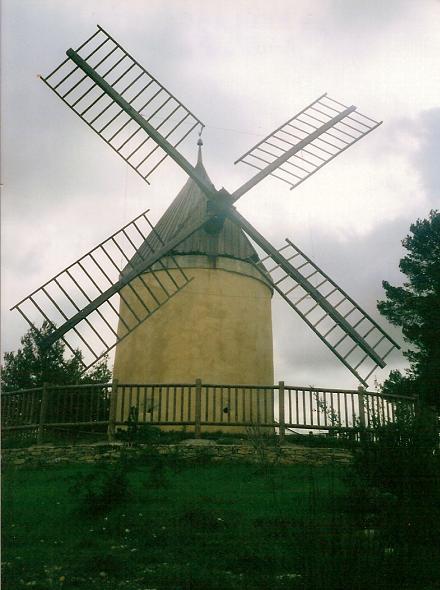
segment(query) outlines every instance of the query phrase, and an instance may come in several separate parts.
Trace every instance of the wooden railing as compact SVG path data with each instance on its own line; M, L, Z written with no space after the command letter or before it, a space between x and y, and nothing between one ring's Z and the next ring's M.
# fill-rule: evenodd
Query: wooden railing
M328 432L358 432L370 430L376 425L395 421L397 409L403 406L413 413L416 399L403 396L383 396L363 389L349 390L292 386L280 382L274 386L205 384L198 380L191 384L119 384L116 380L112 383L84 385L52 386L47 384L42 387L1 394L2 430L6 433L17 431L34 431L38 444L43 442L45 432L52 429L87 428L107 432L109 440L113 440L118 427L124 427L130 422L147 423L171 430L180 427L190 427L197 437L206 430L243 431L247 427L255 425L277 431L282 437L291 429L312 430Z
M1 394L2 432L25 430L37 431L37 439L39 443L43 442L44 431L49 428L86 426L91 427L108 425L109 421L112 384L98 384L51 386L45 383L42 387Z

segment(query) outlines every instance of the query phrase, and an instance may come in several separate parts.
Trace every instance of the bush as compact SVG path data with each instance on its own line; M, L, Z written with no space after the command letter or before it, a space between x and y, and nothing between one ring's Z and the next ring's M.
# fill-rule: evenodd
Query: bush
M437 444L437 434L434 422L427 411L419 412L416 417L403 406L397 409L395 423L374 426L372 438L361 443L354 454L352 486L352 499L355 511L363 506L363 518L369 526L378 526L395 544L430 544L440 537L440 460Z
M147 481L144 481L144 486L147 490L151 489L155 489L155 490L168 488L170 484L169 478L170 472L170 468L166 457L156 454L156 455L148 457L150 467Z
M92 472L81 474L72 485L69 490L75 499L77 511L88 516L98 516L111 510L125 501L129 495L129 487L125 462L121 460L114 464L99 464Z
M142 423L140 424L136 421L130 421L129 419L128 424L126 429L119 429L116 435L117 439L135 445L146 444L150 445L159 444L161 436L160 428L151 425L147 423Z
M10 449L27 448L31 446L36 444L37 440L37 435L36 431L25 430L21 431L13 431L2 433L2 449Z
M309 447L326 448L338 448L351 450L356 446L357 442L355 439L357 433L348 431L346 432L341 432L325 434L310 432L307 434L289 433L285 436L283 444L291 444Z

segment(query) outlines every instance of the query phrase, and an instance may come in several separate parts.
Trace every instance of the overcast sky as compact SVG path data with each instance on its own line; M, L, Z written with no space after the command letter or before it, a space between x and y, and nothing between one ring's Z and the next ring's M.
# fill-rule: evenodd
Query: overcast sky
M405 251L400 245L412 222L440 206L440 33L440 2L433 0L253 0L129 0L2 0L2 351L16 350L27 326L17 313L8 311L16 302L147 207L156 222L185 181L185 175L169 160L152 176L149 187L37 78L48 73L64 58L65 50L83 43L100 24L204 122L204 162L214 185L233 191L253 173L245 166L233 166L234 160L272 130L324 92L346 104L356 104L360 111L385 123L292 192L275 178L268 178L238 201L238 209L278 248L288 236L376 318L376 301L383 296L381 281L402 282L397 263ZM273 313L276 378L294 384L353 388L357 382L283 302L274 300ZM406 366L398 352L376 376L381 382L391 368ZM182 149L191 162L196 158L195 136Z

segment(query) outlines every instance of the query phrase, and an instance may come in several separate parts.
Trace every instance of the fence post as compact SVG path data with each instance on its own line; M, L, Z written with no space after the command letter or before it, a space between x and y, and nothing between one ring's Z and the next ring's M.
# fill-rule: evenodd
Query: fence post
M112 386L111 390L110 399L109 416L107 433L108 443L114 442L115 438L115 424L116 408L117 400L118 380L114 379L112 382Z
M43 443L44 437L44 430L46 418L47 411L48 393L48 383L43 383L40 409L39 424L37 439L37 444L39 445Z
M195 403L195 438L200 438L201 434L201 401L202 383L201 379L196 379Z
M358 389L359 416L360 436L360 440L364 442L367 440L366 422L365 403L365 398L364 396L365 390L362 386L359 386Z
M285 398L284 381L279 381L278 387L279 391L279 431L280 441L283 442L285 435Z

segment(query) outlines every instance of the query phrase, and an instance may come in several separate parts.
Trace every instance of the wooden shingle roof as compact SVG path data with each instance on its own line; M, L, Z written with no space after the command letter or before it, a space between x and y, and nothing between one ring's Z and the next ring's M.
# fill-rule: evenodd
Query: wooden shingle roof
M221 230L215 234L207 233L203 227L181 243L172 250L171 254L198 254L212 256L223 256L243 260L258 261L258 256L247 237L239 227L228 219L226 219ZM165 244L176 235L184 226L205 214L207 205L207 198L194 181L190 177L186 183L155 226L155 230ZM151 246L155 251L161 247L161 242L155 232L151 232L138 250L139 255L144 259L151 251ZM199 149L199 155L196 168L199 174L210 186L214 187L205 170ZM136 254L131 263L136 264Z

